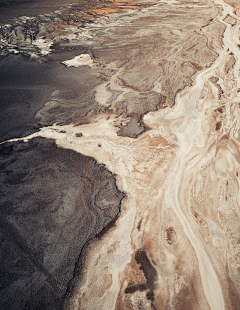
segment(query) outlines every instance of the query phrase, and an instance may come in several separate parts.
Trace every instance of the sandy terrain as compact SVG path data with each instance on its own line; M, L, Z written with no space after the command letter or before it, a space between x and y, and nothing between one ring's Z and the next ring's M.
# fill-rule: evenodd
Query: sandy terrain
M74 5L54 13L1 28L2 44L2 66L10 66L8 59L20 59L21 66L30 66L33 73L44 67L51 68L52 78L42 89L48 90L47 99L40 95L26 124L11 122L5 125L1 140L1 163L3 179L3 193L4 217L2 221L10 239L5 246L12 244L27 255L35 271L24 280L30 288L30 297L26 294L22 302L13 306L7 299L11 292L22 287L20 273L11 281L8 273L1 293L6 300L3 309L24 309L23 304L31 305L26 309L35 309L116 310L160 309L233 310L240 309L240 211L239 207L240 139L239 117L240 101L240 4L235 0L170 1L121 2L101 2L90 8ZM43 286L46 302L41 305L37 297ZM44 74L34 84L44 79Z

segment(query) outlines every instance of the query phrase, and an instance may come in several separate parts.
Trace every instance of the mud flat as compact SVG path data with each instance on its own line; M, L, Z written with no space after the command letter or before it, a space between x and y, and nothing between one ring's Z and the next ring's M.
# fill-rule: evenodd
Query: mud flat
M1 28L2 42L2 66L14 68L14 59L22 59L33 72L39 67L52 73L51 83L43 83L44 73L34 80L34 88L45 90L41 98L28 99L32 114L26 120L26 124L6 121L1 141L2 200L3 250L2 269L5 277L2 281L3 309L39 309L98 310L159 309L233 310L240 309L240 211L239 207L240 139L239 117L240 109L240 17L238 1L231 0L197 1L119 2L101 2L90 8L72 5L59 11L37 17L38 28L34 30L31 19ZM11 294L18 296L23 286L27 288L21 300L8 300ZM17 94L10 98L14 107L19 107L14 100ZM11 85L19 85L17 77ZM26 92L21 101L22 106L27 96ZM26 256L30 263L21 263ZM29 87L27 78L23 88ZM10 247L17 249L10 255ZM12 117L19 112L14 108Z

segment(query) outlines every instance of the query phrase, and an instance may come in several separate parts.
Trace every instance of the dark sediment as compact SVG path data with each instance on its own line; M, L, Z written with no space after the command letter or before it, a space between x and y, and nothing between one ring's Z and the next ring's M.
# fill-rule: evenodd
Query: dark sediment
M66 68L58 63L40 63L25 56L21 55L10 55L0 61L0 89L1 93L0 120L0 142L4 141L8 139L25 136L37 131L39 127L50 125L61 122L70 123L79 119L98 106L94 101L94 94L92 88L100 82L95 78L98 74L90 70L90 67L72 68ZM84 80L81 78L84 74Z
M72 151L58 148L55 143L48 140L39 138L27 143L18 142L18 143L2 145L0 152L1 184L1 263L0 280L1 284L0 301L0 309L59 309L69 282L73 278L74 269L82 248L86 242L97 234L115 218L120 210L120 206L123 195L116 187L114 177L106 168L96 165L95 160Z

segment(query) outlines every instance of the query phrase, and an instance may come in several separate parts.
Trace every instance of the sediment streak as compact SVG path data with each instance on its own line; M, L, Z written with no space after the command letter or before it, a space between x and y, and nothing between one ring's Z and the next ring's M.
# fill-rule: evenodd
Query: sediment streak
M227 28L226 28L223 40L224 44L224 50L220 55L216 62L208 69L198 75L194 86L188 89L183 98L178 98L177 102L178 108L172 115L167 116L167 119L177 118L184 114L185 118L185 121L178 131L178 138L181 146L178 155L179 157L176 169L169 183L169 189L166 196L166 202L171 204L179 218L186 234L195 250L199 263L199 268L205 295L210 306L211 310L225 309L224 300L221 286L218 278L211 261L208 256L201 242L194 233L192 228L186 217L181 209L178 199L179 188L181 180L184 180L184 172L183 168L187 161L186 156L193 152L194 140L199 133L201 133L201 115L197 109L197 102L203 89L204 83L207 79L205 77L211 72L212 74L231 51L233 53L238 65L237 65L234 73L239 85L239 79L236 71L239 66L239 49L233 39L234 37L233 27L223 21L228 14L238 19L233 12L233 8L222 0L215 0L215 4L219 4L223 9L222 15L219 19L219 21L226 24ZM186 113L187 111L191 113Z

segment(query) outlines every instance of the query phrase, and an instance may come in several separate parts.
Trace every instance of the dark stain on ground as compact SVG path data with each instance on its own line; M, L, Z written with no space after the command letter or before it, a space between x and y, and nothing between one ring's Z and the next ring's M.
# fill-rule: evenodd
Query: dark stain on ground
M157 273L155 269L152 265L147 255L146 251L137 251L135 255L135 259L137 263L141 265L139 269L142 270L147 281L147 286L152 290L153 290L155 286L155 282L157 278Z
M132 294L137 291L143 291L148 289L146 284L144 283L142 284L137 284L126 288L125 290L125 294Z
M78 137L82 137L84 135L81 133L76 133L75 136Z
M128 125L121 125L121 127L119 131L116 133L120 136L133 138L137 138L140 134L144 132L145 129L138 120L139 119L133 118L126 124Z
M138 231L142 230L141 229L142 221L142 219L141 219L138 224L137 227Z
M215 130L218 131L220 130L222 126L222 122L220 121L216 123L216 125Z
M167 243L171 245L172 244L176 241L176 234L173 228L172 227L168 227L170 228L167 228L165 232L166 236L166 239Z
M151 263L147 255L146 251L142 250L140 250L136 252L135 257L136 263L142 265L138 268L141 270L142 270L147 283L146 284L148 290L149 288L149 292L147 294L147 299L151 301L151 306L152 304L153 309L155 309L154 302L154 293L155 283L157 279L157 273L155 269Z
M138 138L138 136L150 129L146 126L143 120L143 116L150 112L156 111L159 109L164 109L168 106L167 103L167 96L150 91L151 92L142 92L138 98L130 99L120 102L116 103L116 112L120 115L126 118L131 118L129 122L125 125L120 124L120 130L116 133L120 136L128 137L133 138ZM108 113L112 111L107 110Z

